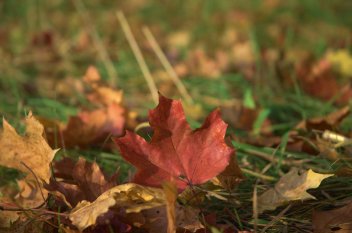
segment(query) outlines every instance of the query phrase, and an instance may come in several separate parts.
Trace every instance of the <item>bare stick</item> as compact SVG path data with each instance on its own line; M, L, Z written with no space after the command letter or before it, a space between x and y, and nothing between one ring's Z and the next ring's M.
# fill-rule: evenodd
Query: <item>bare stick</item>
M158 101L158 92L156 86L154 82L151 74L147 65L145 61L138 45L133 35L129 25L122 11L117 11L116 15L122 27L124 33L135 56L138 63L150 90L153 100L157 105Z
M148 27L144 27L142 30L144 34L151 46L166 71L176 86L178 90L183 98L188 104L192 104L193 103L193 99L192 98L183 84L175 71L165 55L159 45L157 41Z
M111 85L115 86L115 81L118 77L117 71L116 70L109 56L97 31L92 25L93 25L88 15L86 14L87 10L82 0L74 0L73 2L76 8L78 13L82 19L90 34L93 39L93 44L94 42L96 49L97 47L98 54L106 69L108 73L110 80Z
M264 180L271 181L276 181L277 179L275 177L269 176L259 173L255 172L245 168L241 168L241 170L242 172L253 176Z
M262 229L260 233L265 233L267 229L268 229L274 225L277 221L279 221L282 216L284 216L284 215L292 206L292 204L289 205L276 216Z
M257 232L258 218L258 201L257 190L257 186L258 180L254 186L253 193L253 210L254 226L254 232Z

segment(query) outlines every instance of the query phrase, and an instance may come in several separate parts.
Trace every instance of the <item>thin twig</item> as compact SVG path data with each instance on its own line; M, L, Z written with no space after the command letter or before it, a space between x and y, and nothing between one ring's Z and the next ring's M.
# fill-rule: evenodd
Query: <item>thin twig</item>
M125 17L122 11L117 11L116 15L122 27L124 33L126 37L139 65L144 77L145 78L151 93L153 100L156 105L158 102L158 93L157 88L153 80L152 76L148 67L144 59L140 49L131 30L126 18Z
M30 167L26 165L22 160L20 163L27 168L34 177L36 181L42 197L44 201L45 203L46 201L46 197L45 199L44 194L42 190L41 185L37 176Z
M183 84L175 71L169 61L160 47L157 41L152 33L148 27L144 27L142 30L145 36L164 68L176 86L178 90L183 98L188 104L192 104L193 100L186 88Z
M258 181L257 179L255 186L254 184L253 193L253 198L252 205L253 211L254 227L254 232L257 232L258 218L258 204L257 187Z
M267 229L271 227L278 221L279 221L280 218L291 208L292 204L289 205L276 216L261 230L261 233L267 232L266 231Z
M264 180L271 181L276 181L277 179L275 177L264 175L260 173L255 172L245 168L241 168L242 172L243 172L247 174L251 175L255 177L260 178Z
M111 60L105 47L104 46L102 41L97 31L93 25L91 21L89 16L86 14L87 10L82 0L73 0L73 2L76 8L78 13L82 19L92 38L96 48L97 48L98 54L106 69L108 73L110 79L110 84L115 87L115 81L118 77L118 74Z
M45 205L46 203L46 201L37 206L31 208L13 207L11 206L14 206L10 203L1 203L0 201L0 210L3 211L29 211L37 209L39 209Z
M242 150L249 154L254 155L258 157L273 163L275 164L280 163L284 165L291 166L298 166L310 161L311 161L311 159L295 160L284 160L280 161L280 159L274 156L269 155L265 153L251 149L243 149L242 147Z

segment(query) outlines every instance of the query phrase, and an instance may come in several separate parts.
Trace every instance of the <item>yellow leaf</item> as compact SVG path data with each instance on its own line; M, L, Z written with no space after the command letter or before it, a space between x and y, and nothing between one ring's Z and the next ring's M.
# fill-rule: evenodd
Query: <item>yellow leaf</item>
M298 174L298 170L295 168L285 175L276 183L275 187L268 190L258 197L258 214L266 210L274 210L279 206L284 204L290 201L297 200L315 199L313 196L306 192L308 189L317 188L323 180L334 175L332 174L322 174L316 173L310 169L301 175Z
M337 50L339 51L329 52L326 56L328 61L332 63L335 67L337 70L337 71L346 76L352 76L352 57L350 53L346 50Z
M14 128L5 120L3 120L3 130L0 136L0 165L19 170L23 172L32 174L26 166L28 166L37 177L47 182L48 182L51 175L49 165L53 158L57 150L52 150L45 140L42 135L44 130L43 126L33 117L30 112L25 121L26 129L25 135L23 136L18 135Z
M108 211L110 207L114 206L119 207L123 207L126 213L137 213L143 210L161 206L165 204L165 199L163 190L155 188L147 187L131 183L116 186L100 195L94 202L83 201L78 204L72 211L69 216L69 217L73 225L75 225L81 232L88 227L95 224L97 218Z

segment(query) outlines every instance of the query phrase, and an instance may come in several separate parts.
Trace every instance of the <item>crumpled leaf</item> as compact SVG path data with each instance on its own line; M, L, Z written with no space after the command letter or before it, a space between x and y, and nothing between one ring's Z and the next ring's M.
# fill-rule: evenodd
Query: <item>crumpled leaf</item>
M308 189L317 188L323 180L334 175L332 174L322 174L316 173L310 169L304 173L299 176L297 168L293 168L276 183L274 188L269 189L258 197L258 213L261 213L266 210L274 210L279 206L284 204L290 201L298 200L315 199L315 197L306 192Z
M133 182L151 186L159 186L164 181L175 181L177 185L178 189L184 189L190 184L200 184L209 180L224 170L229 163L230 157L234 150L226 145L224 138L226 131L227 124L222 121L219 110L213 111L206 119L201 128L192 131L186 120L182 106L180 101L171 100L161 95L159 97L159 105L153 110L149 111L149 119L151 127L154 129L154 134L150 143L148 143L140 136L128 131L124 137L115 139L123 157L129 162L137 167L137 172L133 178Z
M126 213L138 213L143 210L165 205L165 199L163 191L160 189L148 187L141 186L137 184L129 183L128 184L120 185L113 188L107 191L98 197L94 202L82 201L73 209L69 215L69 218L74 225L81 231L82 231L88 227L95 224L98 217L107 212L111 206L122 207Z
M67 125L61 125L51 121L45 120L46 126L46 133L48 140L51 145L58 145L62 147L69 148L76 147L74 146L85 147L94 144L102 143L107 140L111 136L120 136L124 130L125 118L125 109L117 104L112 104L108 106L94 110L88 110L79 112L77 116L70 117Z
M347 106L342 108L323 117L317 117L313 118L303 121L296 125L295 129L310 130L314 129L317 130L332 130L338 126L341 121L347 117L350 113L350 108Z
M182 206L176 203L175 209L176 227L176 232L195 232L200 229L205 227L200 223L198 215L199 215L199 211L193 207L187 206ZM158 207L141 211L141 216L144 221L140 228L146 229L149 233L170 233L167 231L168 227L167 209L163 206Z
M335 102L339 104L345 104L349 101L352 96L352 92L351 85L348 83L342 84L338 83L337 78L332 71L332 63L327 58L323 58L315 63L309 61L305 61L300 64L297 68L297 76L300 82L302 89L309 94L315 97L325 101L333 99L331 98L336 98Z
M224 120L229 123L229 125L237 129L238 129L249 132L253 132L256 130L258 130L258 134L259 133L263 135L270 135L271 133L271 124L270 120L266 118L260 128L258 129L255 129L255 123L258 118L258 117L263 109L259 108L255 109L252 109L242 105L234 105L236 106L226 107L227 106L222 107L222 111Z
M47 182L51 175L49 163L50 164L57 150L53 150L46 142L42 135L44 130L43 126L29 113L25 120L26 130L25 135L23 136L18 135L15 129L5 120L3 120L3 130L0 136L0 165L7 167L16 169L25 173L32 175L28 168L21 163L23 163L28 166L37 177Z
M315 211L313 212L312 221L313 225L314 233L346 233L351 232L352 226L352 202L345 206L335 209L327 211Z
M45 188L50 191L56 196L62 199L69 207L76 206L80 201L85 200L91 202L95 200L103 193L108 190L117 185L116 180L116 176L108 177L102 172L97 163L91 163L80 157L76 164L71 158L66 158L54 164L54 174L57 179L51 179L49 184L45 184ZM58 178L65 179L62 181L58 181Z
M48 193L44 188L43 190L42 184L38 184L35 180L32 179L27 176L26 178L17 181L17 184L19 188L19 192L13 197L13 201L23 208L33 208L38 206L44 203L46 198L47 198Z
M318 146L319 143L314 135L310 134L314 130L322 131L329 130L335 130L344 119L349 116L350 112L350 108L347 106L342 108L323 117L317 117L305 120L298 123L295 127L295 131L290 132L290 139L287 146L290 150L299 151L304 151L308 153L314 154L318 153L317 148L313 148L311 144L306 142L308 140L302 140L302 136L307 135L307 139L313 144Z
M82 79L90 86L92 90L87 96L87 98L89 101L98 105L108 106L112 104L121 104L122 102L123 94L122 90L117 90L110 88L112 87L105 86L101 84L101 77L98 71L95 66L90 66L87 70L85 75Z

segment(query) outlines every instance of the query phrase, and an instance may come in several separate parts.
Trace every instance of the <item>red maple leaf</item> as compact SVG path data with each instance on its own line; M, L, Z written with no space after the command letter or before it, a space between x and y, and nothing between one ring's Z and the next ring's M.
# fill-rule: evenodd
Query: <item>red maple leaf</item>
M217 175L224 170L229 163L230 157L234 151L231 147L227 146L224 139L226 131L227 125L221 118L219 109L214 110L206 119L201 128L192 131L186 120L182 106L181 101L172 100L160 95L159 98L159 105L153 110L149 111L149 121L151 126L154 130L154 134L150 143L146 142L143 138L132 132L127 131L125 137L116 138L115 140L123 157L137 168L137 172L134 177L133 182L151 186L160 186L163 181L175 181L179 189L184 189L188 185L204 183Z

